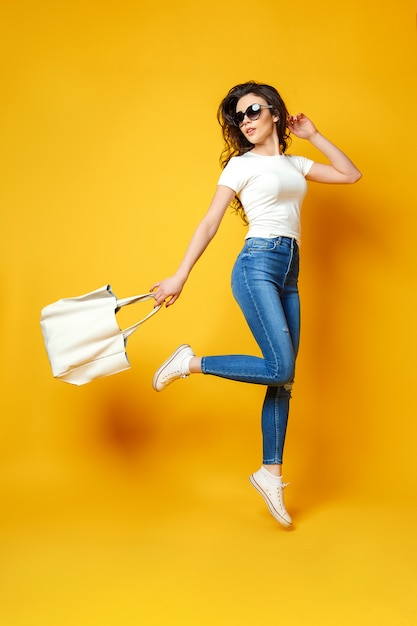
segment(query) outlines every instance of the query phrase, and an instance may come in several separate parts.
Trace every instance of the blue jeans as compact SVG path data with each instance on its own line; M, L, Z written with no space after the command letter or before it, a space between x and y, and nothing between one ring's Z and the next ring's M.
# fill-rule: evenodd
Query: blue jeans
M298 288L299 252L297 243L294 239L286 237L277 237L272 239L258 238L247 239L244 246L235 263L232 274L232 285L233 293L262 352L262 357L242 355L212 356L203 356L201 365L203 373L237 381L266 385L267 389L262 412L263 464L281 464L287 425L292 383L294 379L295 363L299 345L300 325L300 308Z

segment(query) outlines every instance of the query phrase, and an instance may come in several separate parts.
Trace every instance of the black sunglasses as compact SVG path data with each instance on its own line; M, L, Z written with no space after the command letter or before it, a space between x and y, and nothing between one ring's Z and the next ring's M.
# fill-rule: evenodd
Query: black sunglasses
M236 112L233 117L233 121L234 125L240 127L244 120L246 115L250 121L255 121L260 117L262 108L266 108L270 109L275 108L271 105L263 105L258 103L254 103L247 108L244 112L242 111Z

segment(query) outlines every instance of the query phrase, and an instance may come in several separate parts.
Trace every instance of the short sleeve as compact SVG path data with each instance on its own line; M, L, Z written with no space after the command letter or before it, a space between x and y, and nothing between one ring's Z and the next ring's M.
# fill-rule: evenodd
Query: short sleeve
M301 156L297 156L289 155L291 162L303 175L305 177L308 173L314 163L314 161L305 157Z
M229 161L226 166L223 170L220 176L218 181L218 185L222 185L228 187L237 193L243 188L246 182L242 172L242 167L239 166L239 157L232 157Z

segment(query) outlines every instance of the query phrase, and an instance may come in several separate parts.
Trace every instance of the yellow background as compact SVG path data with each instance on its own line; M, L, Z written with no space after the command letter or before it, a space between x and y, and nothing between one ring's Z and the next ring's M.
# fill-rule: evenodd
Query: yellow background
M415 328L416 292L416 19L414 2L380 3L300 0L294 4L267 0L226 3L168 2L14 0L2 3L1 260L3 303L1 311L0 536L1 545L0 620L3 626L163 626L286 624L292 626L417 624ZM274 522L246 477L260 465L259 414L264 389L197 376L156 395L151 389L152 372L179 343L190 342L199 354L254 350L253 342L230 293L229 274L246 232L238 217L228 213L218 235L194 271L178 304L157 314L128 341L132 370L78 389L52 379L38 323L41 307L63 296L78 295L110 282L119 298L146 291L153 282L173 272L194 227L210 201L219 173L220 134L216 119L217 104L233 84L251 79L276 84L292 113L304 110L324 133L346 150L364 174L355 187L311 186L303 210L302 276L303 334L285 458L286 500L296 528L287 533ZM291 152L318 158L311 146L295 139ZM120 317L125 326L145 311L132 307Z

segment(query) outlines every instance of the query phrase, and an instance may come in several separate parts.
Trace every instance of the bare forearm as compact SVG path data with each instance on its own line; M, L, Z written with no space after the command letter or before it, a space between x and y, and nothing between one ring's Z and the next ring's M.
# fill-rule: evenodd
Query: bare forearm
M192 269L198 260L204 252L216 233L220 224L222 218L228 206L234 197L234 193L231 189L222 186L218 186L212 202L206 215L199 223L191 239L184 256L178 268L173 276L156 283L150 289L155 292L155 299L158 305L165 301L168 307L173 304L177 300Z
M346 154L317 130L309 139L311 144L323 154L334 168L349 179L353 181L360 179L360 173L354 164Z
M197 227L191 239L184 256L175 274L176 277L184 284L195 264L204 252L216 233L217 229L204 221L202 221Z
M150 290L155 290L155 301L159 305L166 301L166 306L172 306L180 295L192 269L205 250L212 239L217 229L211 226L204 219L197 227L190 241L183 259L175 273L170 277L153 285Z
M352 162L347 155L320 133L310 119L305 114L301 113L293 116L289 116L288 121L289 127L292 133L299 138L308 140L318 150L325 156L329 163L323 163L315 162L306 176L307 180L324 183L353 183L361 178L361 173Z

